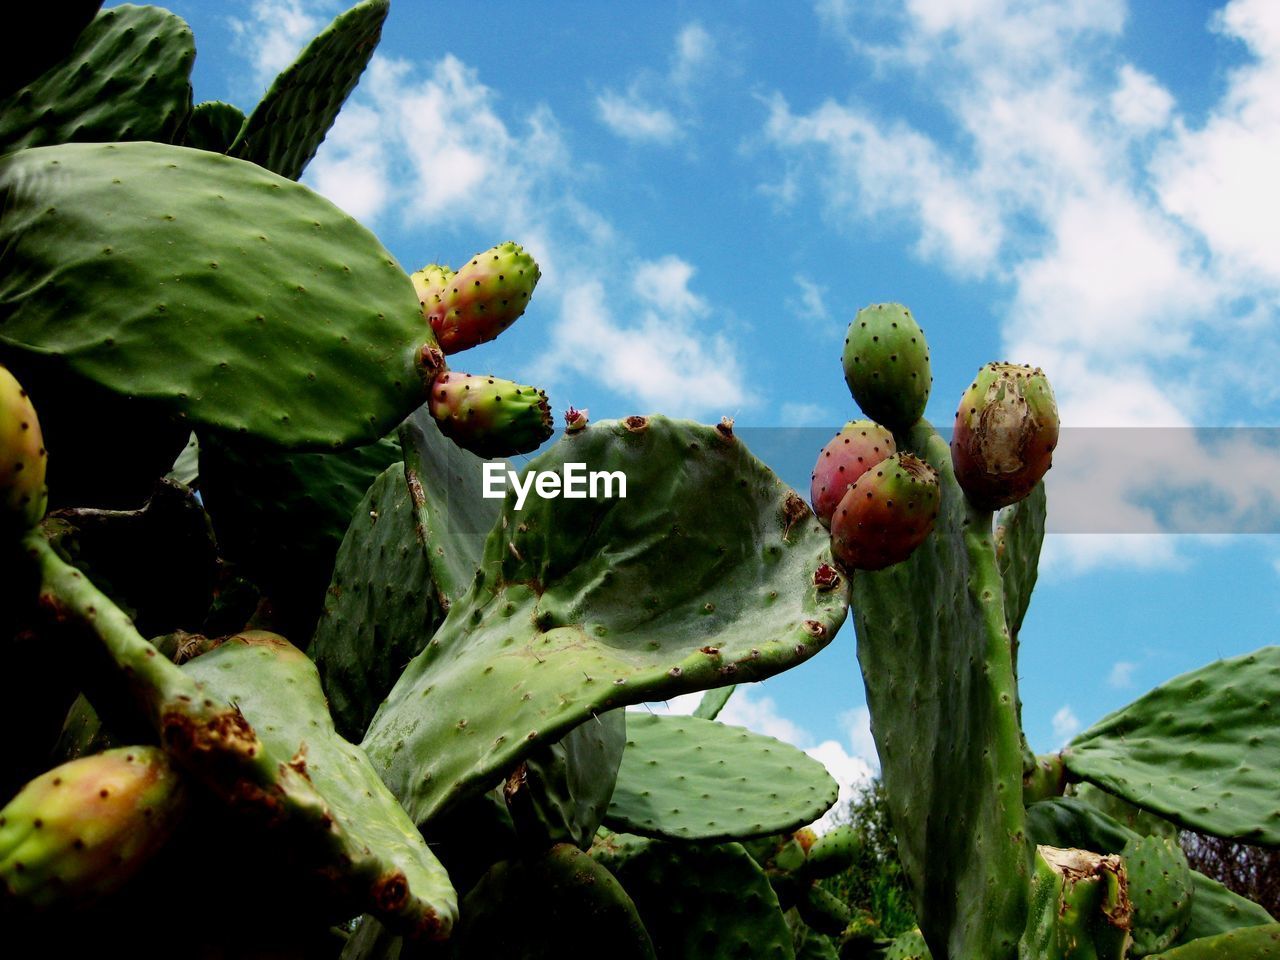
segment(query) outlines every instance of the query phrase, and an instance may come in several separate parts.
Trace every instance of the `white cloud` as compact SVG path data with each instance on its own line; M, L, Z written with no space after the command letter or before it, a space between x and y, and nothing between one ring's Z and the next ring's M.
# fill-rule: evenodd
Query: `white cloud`
M473 69L448 54L427 65L377 56L306 174L306 181L365 222L393 216L424 232L434 225L479 225L491 231L495 242L516 238L539 262L543 274L527 323L552 317L546 352L510 375L554 381L539 385L551 388L566 374L598 383L644 409L716 419L751 403L736 347L718 331L728 320L693 288L695 266L669 253L636 258L629 280L598 256L603 245L621 257L626 251L609 221L572 191L574 161L549 108L537 107L515 124L502 116L500 100ZM429 260L454 263L476 251L429 251L406 269L413 270Z
M1136 663L1129 661L1118 661L1113 666L1108 676L1108 684L1113 687L1119 689L1130 687L1133 682L1133 674L1137 667Z
M260 0L251 5L251 15L246 18L235 17L228 20L240 46L250 60L255 82L265 87L276 75L293 62L306 44L325 26L327 19L322 10L313 9L317 6L304 0Z
M1005 356L1044 367L1055 386L1065 426L1186 426L1228 416L1234 423L1272 420L1280 391L1269 373L1280 360L1280 245L1273 240L1280 213L1280 181L1273 173L1280 142L1280 7L1265 0L1233 0L1218 19L1218 29L1246 45L1252 59L1229 76L1226 93L1199 128L1189 128L1171 92L1119 53L1127 6L1121 0L914 0L902 5L817 0L817 11L883 78L902 75L938 90L941 135L911 127L887 100L830 102L796 113L777 95L771 100L765 138L779 151L781 173L765 183L788 185L784 199L797 203L813 188L852 230L864 230L871 219L915 231L917 256L959 278L986 277L998 282ZM1158 533L1181 506L1161 512L1143 501L1154 480L1171 494L1198 483L1229 513L1245 518L1271 495L1275 482L1252 466L1271 467L1275 455L1257 450L1240 472L1200 469L1213 453L1193 435L1163 451L1146 451L1142 469L1106 470L1080 456L1077 470L1063 461L1079 433L1064 438L1050 483L1055 504L1090 494L1124 521L1110 530ZM1177 539L1097 536L1052 539L1047 548L1050 570L1077 571L1111 563L1177 564ZM890 36L885 43L868 44L867 35Z
M606 91L597 97L596 102L601 120L615 133L627 139L642 141L646 140L662 143L670 143L681 135L680 125L670 111L664 108L651 106L634 90L624 95L613 91Z
M806 402L784 402L780 409L780 422L787 426L809 426L829 424L835 422L835 418L823 405Z
M1064 705L1054 714L1051 720L1054 737L1059 741L1060 745L1065 745L1080 729L1080 722L1072 709L1069 705Z
M706 82L716 65L717 53L714 38L702 25L695 22L685 25L676 34L673 51L665 74L650 70L640 72L627 85L624 93L609 87L596 97L596 108L602 122L615 134L629 140L671 144L683 138L685 131L696 119L695 94L699 85Z

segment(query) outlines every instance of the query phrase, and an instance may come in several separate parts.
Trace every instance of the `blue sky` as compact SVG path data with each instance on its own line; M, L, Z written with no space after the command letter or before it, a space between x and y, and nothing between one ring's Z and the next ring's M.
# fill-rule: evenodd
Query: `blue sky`
M1280 542L1272 535L1176 536L1149 502L1154 492L1176 491L1192 515L1212 500L1219 532L1280 500L1280 451L1265 443L1216 444L1184 428L1127 460L1104 428L1273 427L1280 419L1280 177L1280 6L1271 1L1125 3L1121 0L822 0L781 5L763 2L449 4L394 0L379 54L304 179L374 230L410 271L432 261L454 264L504 239L517 239L540 261L544 275L527 314L498 341L456 359L455 366L543 385L557 408L588 407L596 419L655 411L753 427L812 426L820 439L857 414L843 382L838 355L846 324L865 303L894 299L910 306L930 337L936 381L927 416L944 426L975 370L991 358L1040 364L1053 382L1068 432L1050 487L1050 504L1107 502L1117 518L1106 533L1052 535L1025 633L1020 668L1028 737L1043 751L1172 675L1271 642L1280 607ZM318 0L173 2L196 32L196 99L226 99L249 111L275 73L343 4ZM847 779L874 761L850 628L810 664L733 698L727 716L811 748ZM772 464L804 490L809 462Z

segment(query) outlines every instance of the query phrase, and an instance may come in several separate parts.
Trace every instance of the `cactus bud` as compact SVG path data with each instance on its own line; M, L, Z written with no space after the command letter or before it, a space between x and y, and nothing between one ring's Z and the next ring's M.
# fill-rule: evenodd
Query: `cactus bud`
M552 414L545 393L535 388L495 378L448 371L439 375L430 388L429 409L443 433L461 447L486 458L503 457L533 451L553 432Z

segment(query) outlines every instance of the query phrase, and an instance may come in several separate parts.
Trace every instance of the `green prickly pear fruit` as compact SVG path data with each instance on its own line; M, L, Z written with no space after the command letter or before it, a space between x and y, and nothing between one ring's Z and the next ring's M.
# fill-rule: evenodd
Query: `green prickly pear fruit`
M1059 417L1051 387L1040 368L995 362L985 365L961 399L951 443L952 459L956 477L971 503L981 509L997 509L1027 497L1051 466L1053 452L1059 439Z
M1125 960L1129 946L1132 918L1124 864L1119 856L1042 845L1037 847L1031 885L1028 925L1019 948L1019 960Z
M881 303L867 306L858 312L848 330L842 358L846 381L855 400L868 417L896 432L908 430L922 417L927 402L932 382L929 351L923 331L905 306L897 303Z
M1133 910L1132 946L1131 957L1143 957L1167 950L1184 932L1191 920L1192 876L1187 859L1176 839L1167 837L1145 836L1132 838L1121 851L1128 880L1128 891Z
M508 241L475 256L456 273L445 267L430 265L412 276L425 316L430 323L445 354L452 354L496 338L522 314L540 277L539 265L518 244Z
M38 524L44 515L48 497L45 483L47 456L37 415L28 395L13 375L0 365L0 533L22 533Z
M844 824L831 830L818 839L810 849L805 868L807 875L817 878L823 878L833 876L849 868L852 864L860 847L860 841L857 833L851 825Z
M899 452L864 473L844 495L832 519L831 529L833 557L848 570L878 570L905 560L932 531L940 507L940 487L936 471L930 465L910 454Z
M66 763L29 782L0 813L0 902L9 899L38 909L62 904L76 905L119 889L169 839L185 808L185 792L180 776L161 749L145 746L119 748Z
M808 887L797 900L795 906L802 919L813 929L829 936L840 936L852 920L852 916L849 906L843 901L822 887L815 884Z
M551 411L545 393L535 388L495 378L448 371L436 377L430 389L429 409L443 433L460 446L482 457L505 457L534 450L553 432Z
M820 453L811 476L811 500L815 513L822 524L829 529L832 515L849 487L869 468L876 465L897 451L892 434L884 427L870 420L849 421L838 435L825 446Z

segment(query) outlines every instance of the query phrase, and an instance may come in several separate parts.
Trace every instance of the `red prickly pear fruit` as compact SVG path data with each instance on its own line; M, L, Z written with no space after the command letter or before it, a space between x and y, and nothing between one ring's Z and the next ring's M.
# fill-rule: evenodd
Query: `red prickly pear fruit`
M170 838L186 807L186 794L179 774L162 750L148 745L115 749L68 762L30 781L0 812L0 905L7 898L35 908L80 904L119 889Z
M25 390L7 369L0 365L0 534L7 535L24 533L39 523L44 516L48 497L45 483L47 459L40 426L35 410Z
M412 275L424 316L430 323L444 354L453 354L496 338L522 314L540 277L539 266L518 244L508 241L475 256L455 274L446 266L430 265Z
M832 554L848 570L878 570L905 560L927 537L933 528L940 506L940 488L936 471L931 466L910 454L900 453L888 458L862 475L844 495L833 517L831 528Z
M900 303L871 304L859 311L850 325L845 341L842 359L846 381L853 397L866 416L896 432L910 429L923 416L932 383L930 356L924 333L908 309Z
M832 515L849 487L868 469L897 452L892 434L885 428L868 419L848 422L837 436L825 446L820 453L811 476L811 501L816 515L824 527L830 528Z
M506 457L534 450L553 433L553 420L546 394L538 389L495 378L448 371L436 377L429 392L429 410L443 433L460 446L484 458Z
M961 399L951 443L952 461L957 481L972 504L980 509L994 510L1025 498L1051 467L1052 455L1059 439L1059 417L1051 387L1040 368L995 362L985 365Z

